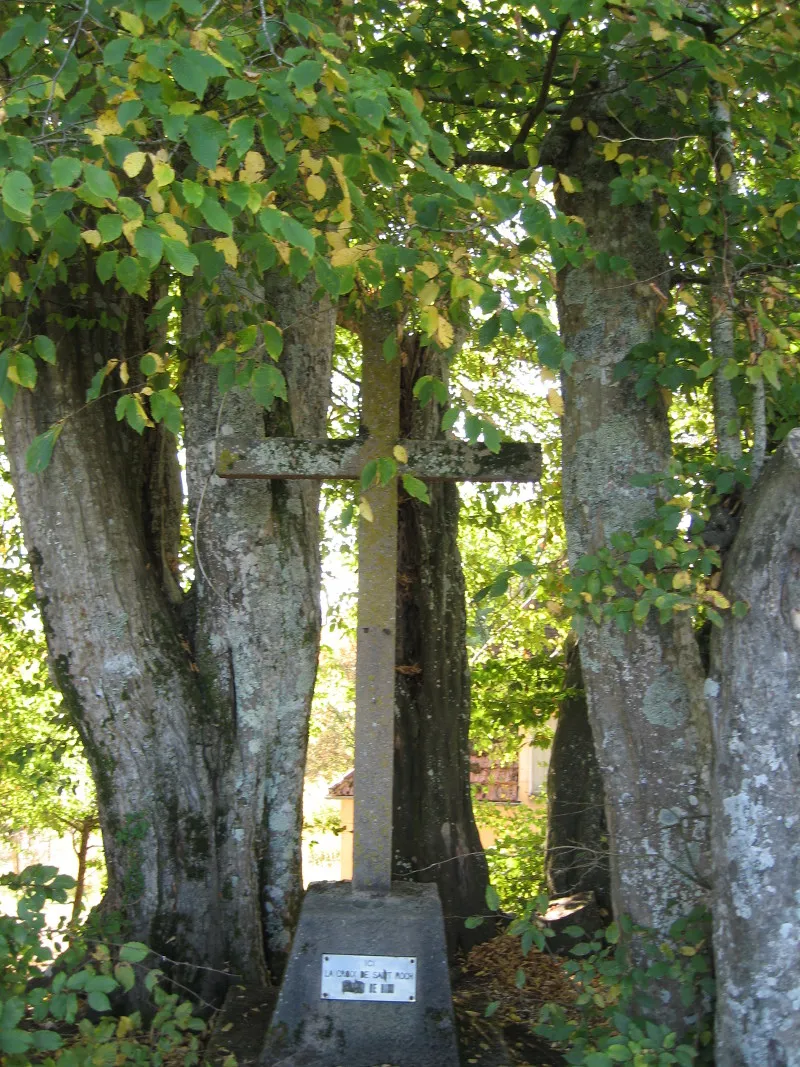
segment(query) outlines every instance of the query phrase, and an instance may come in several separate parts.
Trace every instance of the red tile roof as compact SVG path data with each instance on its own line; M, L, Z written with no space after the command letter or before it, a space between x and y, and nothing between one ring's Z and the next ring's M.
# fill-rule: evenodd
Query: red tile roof
M519 803L519 768L518 761L502 765L494 761L487 755L478 756L472 755L470 762L470 783L475 789L475 800L506 803ZM328 798L345 798L354 796L354 771L352 769L329 787Z

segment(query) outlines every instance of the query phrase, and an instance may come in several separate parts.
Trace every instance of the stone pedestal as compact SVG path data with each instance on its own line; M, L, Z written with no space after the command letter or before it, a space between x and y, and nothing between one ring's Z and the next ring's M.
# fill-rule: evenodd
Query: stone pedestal
M351 882L322 883L310 885L304 901L286 972L260 1062L261 1067L373 1067L385 1063L398 1067L459 1067L441 904L435 884L395 883L389 895L353 891ZM323 965L325 956L395 957L413 962L417 978L412 1001L404 985L404 1000L380 1001L360 1000L359 981L345 987L352 999L340 1000L323 998ZM391 987L378 985L365 991L388 992Z

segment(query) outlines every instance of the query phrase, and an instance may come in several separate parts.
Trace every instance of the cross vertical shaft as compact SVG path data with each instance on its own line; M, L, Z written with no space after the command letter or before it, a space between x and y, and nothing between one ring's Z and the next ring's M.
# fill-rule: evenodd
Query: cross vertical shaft
M372 487L366 495L372 511L372 522L360 517L358 538L359 560L356 696L353 889L389 893L391 886L392 848L392 815L397 547L397 478L388 485ZM389 456L399 436L400 359L387 363L377 339L364 340L362 383L362 420L368 436L365 459Z

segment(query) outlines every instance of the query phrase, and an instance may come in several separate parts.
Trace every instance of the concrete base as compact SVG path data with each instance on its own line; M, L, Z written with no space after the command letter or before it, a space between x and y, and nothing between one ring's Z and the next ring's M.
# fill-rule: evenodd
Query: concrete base
M353 891L349 882L321 883L310 885L303 904L292 950L260 1063L261 1067L369 1067L385 1063L398 1067L459 1067L441 904L435 884L395 883L389 896ZM417 965L416 998L414 1002L359 1002L321 998L322 958L328 954L414 957Z

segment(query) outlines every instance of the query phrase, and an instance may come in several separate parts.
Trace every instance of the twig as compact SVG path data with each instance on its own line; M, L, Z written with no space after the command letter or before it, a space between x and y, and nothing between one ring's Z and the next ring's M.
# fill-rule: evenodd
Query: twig
M79 17L74 34L70 42L60 65L52 81L50 93L44 115L42 121L42 133L44 134L47 121L51 112L59 78L64 69L69 58L74 48L84 23L89 11L91 0L85 0L83 9Z

